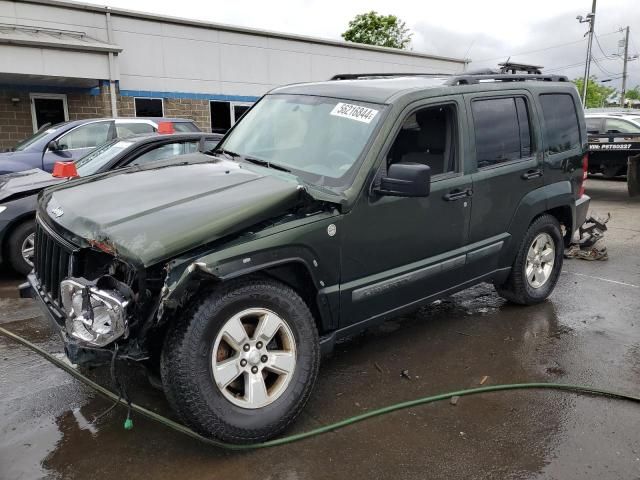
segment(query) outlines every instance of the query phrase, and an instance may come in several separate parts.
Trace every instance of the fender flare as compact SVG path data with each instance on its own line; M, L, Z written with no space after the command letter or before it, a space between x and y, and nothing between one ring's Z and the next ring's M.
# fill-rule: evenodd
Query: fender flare
M521 200L508 227L508 231L510 234L510 241L503 249L499 264L500 267L507 267L511 265L519 247L519 239L522 239L529 226L534 218L549 210L560 207L569 207L571 210L571 224L566 227L575 230L575 200L571 182L567 180L562 182L557 182L540 187L527 193Z
M315 298L318 316L318 326L324 331L333 329L337 324L339 308L339 288L327 276L323 275L326 271L319 265L317 258L310 249L300 246L286 246L281 248L256 251L246 255L235 255L226 257L223 250L190 260L170 269L161 297L161 307L158 318L162 318L162 311L166 308L175 308L185 300L194 290L194 285L198 285L204 279L209 279L215 282L222 282L264 271L272 268L295 264L304 268L311 279L316 293Z

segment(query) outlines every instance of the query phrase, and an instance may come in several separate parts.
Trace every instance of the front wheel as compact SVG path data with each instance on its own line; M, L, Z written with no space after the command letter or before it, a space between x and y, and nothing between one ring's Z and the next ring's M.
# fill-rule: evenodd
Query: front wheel
M530 305L542 302L551 294L557 282L563 263L563 240L560 225L556 218L550 215L543 215L534 220L527 231L514 261L510 275L504 284L495 286L498 294L511 302L524 305Z
M8 238L8 259L11 266L16 272L24 276L28 275L33 268L35 237L35 224L32 220L28 220L15 228Z
M320 357L318 336L312 315L304 301L288 286L268 279L253 278L236 281L221 286L208 295L199 298L191 309L168 331L161 357L162 382L169 402L185 423L202 434L233 443L260 442L278 434L295 419L308 399L316 379Z

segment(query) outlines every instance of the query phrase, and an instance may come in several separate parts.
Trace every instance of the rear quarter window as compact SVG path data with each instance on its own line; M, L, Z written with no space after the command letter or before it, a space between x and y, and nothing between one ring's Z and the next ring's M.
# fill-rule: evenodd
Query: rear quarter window
M581 145L580 134L579 119L573 97L569 94L542 94L540 97L545 125L544 135L546 151L549 153L558 153L574 149Z

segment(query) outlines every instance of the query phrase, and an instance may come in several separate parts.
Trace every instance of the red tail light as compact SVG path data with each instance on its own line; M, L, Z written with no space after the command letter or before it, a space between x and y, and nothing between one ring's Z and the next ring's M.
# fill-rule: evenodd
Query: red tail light
M174 126L172 122L159 122L157 132L160 134L171 134L175 133L175 131Z
M584 195L585 191L585 185L588 175L588 153L586 153L583 158L582 161L582 168L583 170L582 179L580 183L578 195L579 199L580 198Z
M58 178L73 178L79 176L75 164L72 162L56 162L53 169L52 176Z

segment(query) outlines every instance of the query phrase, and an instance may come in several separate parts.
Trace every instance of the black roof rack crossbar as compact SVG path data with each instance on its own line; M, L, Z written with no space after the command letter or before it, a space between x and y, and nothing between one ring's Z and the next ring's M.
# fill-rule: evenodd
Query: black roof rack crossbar
M335 75L330 79L331 81L340 80L352 80L356 79L379 78L400 77L423 76L448 77L452 75L449 73L418 73L414 72L398 73L351 73L339 74Z
M567 77L562 75L532 74L484 74L476 75L463 74L452 76L446 80L445 85L468 85L494 81L497 82L537 81L560 82L565 82L569 81Z

